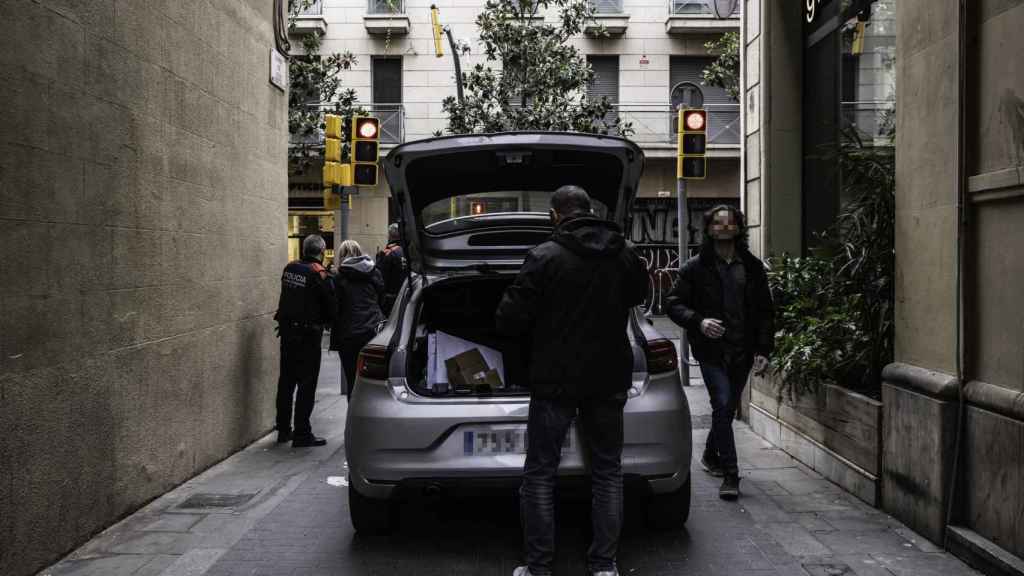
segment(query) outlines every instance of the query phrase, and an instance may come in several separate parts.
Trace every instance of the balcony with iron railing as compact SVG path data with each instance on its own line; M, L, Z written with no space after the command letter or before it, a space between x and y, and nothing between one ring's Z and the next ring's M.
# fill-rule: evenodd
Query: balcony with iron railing
M389 147L405 142L405 111L402 103L362 103L355 104L354 108L362 111L362 115L379 118L380 124L380 142L382 147ZM315 147L323 145L324 135L322 130L318 130L316 134L303 138L291 137L290 144L294 146L311 145ZM334 110L334 104L311 104L309 108L318 110L325 114L330 113Z
M323 4L322 0L315 0L292 17L290 22L289 33L296 35L316 34L326 34L327 23L322 14L323 8Z
M381 35L404 35L409 33L410 25L410 20L406 12L405 0L368 0L367 12L364 18L364 24L368 34Z
M669 15L666 24L666 32L673 35L703 34L738 30L740 23L740 6L742 2L735 2L734 7L728 14L718 12L729 9L723 6L730 3L719 0L668 0Z
M628 137L645 148L650 156L674 156L677 139L676 133L678 112L669 105L661 104L615 104L612 112L621 122L630 124L632 134ZM740 104L704 104L708 114L707 137L708 156L738 157L740 144Z
M590 6L592 10L592 17L585 23L584 30L585 34L592 36L600 36L602 32L612 36L622 35L628 27L629 15L624 12L623 5L623 0L590 0Z

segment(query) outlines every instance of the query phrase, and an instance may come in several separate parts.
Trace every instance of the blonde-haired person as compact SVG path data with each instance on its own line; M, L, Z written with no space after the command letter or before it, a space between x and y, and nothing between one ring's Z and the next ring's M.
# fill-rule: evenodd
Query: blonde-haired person
M376 267L373 259L363 253L360 245L355 240L347 240L342 242L338 250L335 283L338 311L331 333L331 349L339 352L347 383L346 392L351 396L355 381L355 369L359 352L376 334L377 326L385 319L381 307L384 297L384 283L381 273Z

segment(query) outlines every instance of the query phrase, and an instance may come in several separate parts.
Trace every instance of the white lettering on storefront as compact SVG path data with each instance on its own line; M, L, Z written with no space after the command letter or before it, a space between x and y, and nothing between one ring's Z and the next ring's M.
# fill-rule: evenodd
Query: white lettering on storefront
M805 0L806 15L806 19L807 23L812 23L815 19L817 15L817 7L821 4L821 0Z

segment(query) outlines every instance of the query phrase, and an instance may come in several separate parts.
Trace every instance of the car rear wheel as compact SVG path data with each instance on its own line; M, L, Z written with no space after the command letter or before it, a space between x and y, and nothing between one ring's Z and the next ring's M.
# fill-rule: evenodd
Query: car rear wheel
M675 491L663 494L652 494L649 499L647 510L647 523L649 527L659 530L678 530L684 527L689 515L691 498L691 480L689 476L684 483Z
M350 516L352 524L357 533L368 535L381 535L390 532L395 520L395 509L390 500L384 500L369 498L362 495L350 484L348 488Z

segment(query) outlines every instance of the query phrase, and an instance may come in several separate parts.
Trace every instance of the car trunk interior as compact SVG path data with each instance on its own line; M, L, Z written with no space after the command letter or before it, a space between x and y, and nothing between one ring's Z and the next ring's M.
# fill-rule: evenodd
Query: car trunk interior
M495 312L505 290L516 276L507 274L492 274L439 280L425 288L416 317L416 330L409 363L408 382L415 392L422 395L443 397L472 396L528 395L525 348L518 339L502 336L496 331ZM437 338L440 333L500 352L504 366L500 386L481 384L439 384L438 372L447 372L441 353L437 354L435 377L431 380L428 369L430 336Z

